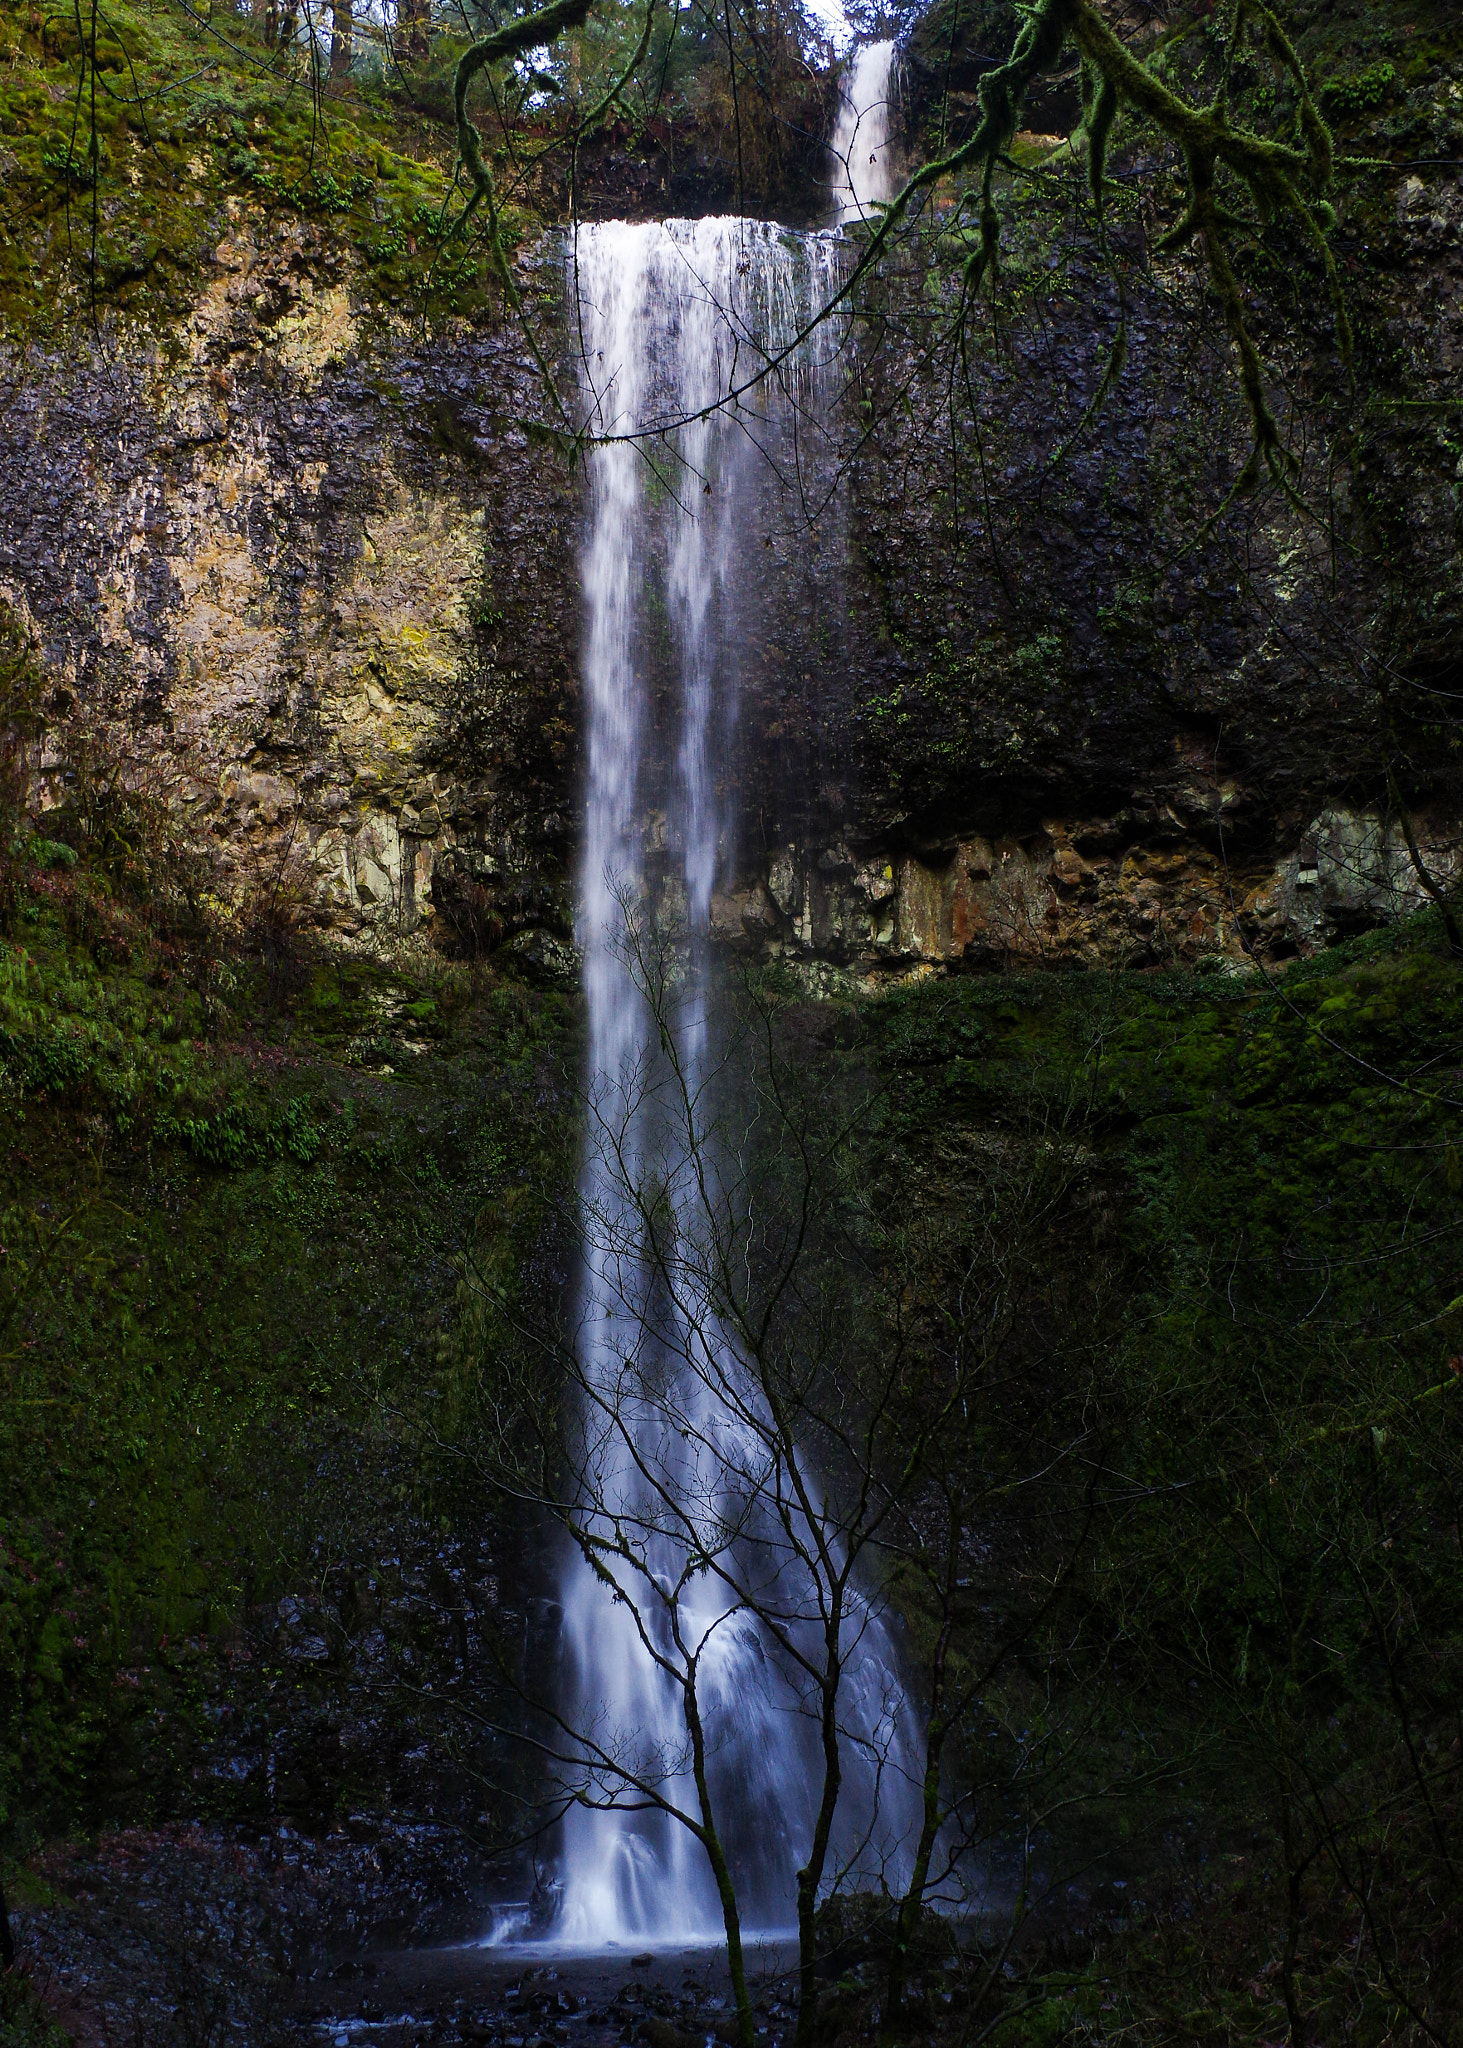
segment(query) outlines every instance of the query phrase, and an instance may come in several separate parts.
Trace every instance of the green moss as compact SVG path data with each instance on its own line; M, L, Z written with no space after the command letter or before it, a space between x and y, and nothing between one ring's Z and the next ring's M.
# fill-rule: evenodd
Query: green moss
M1353 77L1327 79L1321 90L1321 102L1329 115L1354 118L1383 104L1394 96L1398 83L1396 68L1389 60L1380 60Z
M98 969L86 937L85 876L64 875L22 902L23 943L0 948L0 1387L0 1823L13 1837L116 1813L225 1812L253 1795L197 1775L214 1727L206 1709L229 1690L218 1647L250 1606L310 1579L321 1527L360 1543L384 1502L429 1501L453 1392L457 1258L470 1242L512 1277L543 1214L500 1202L480 1229L480 1212L525 1172L548 1191L565 1169L565 1135L543 1071L569 1057L572 1013L560 999L431 967L410 973L355 959L304 961L296 994L278 997L248 954L158 943L133 924L129 960ZM344 1494L322 1475L345 1454L356 1476Z
M248 217L291 217L327 225L339 255L357 261L359 290L388 301L408 298L422 313L471 312L484 302L474 260L459 252L433 266L447 189L445 136L408 120L390 98L333 84L317 113L305 75L259 65L247 23L237 27L236 48L162 0L120 0L96 46L97 111L93 130L89 47L78 43L74 26L24 10L6 11L11 60L0 67L0 163L6 163L5 211L0 236L0 334L55 335L83 311L147 323L175 317L197 296L208 256L241 206Z
M920 1151L962 1127L1027 1118L1032 1094L1081 1101L1084 1138L1129 1192L1134 1249L1144 1258L1155 1217L1169 1256L1176 1240L1241 1246L1252 1286L1269 1288L1301 1245L1306 1275L1292 1269L1283 1283L1303 1292L1313 1262L1336 1259L1338 1294L1373 1310L1384 1267L1386 1287L1443 1286L1421 1247L1463 1224L1448 1160L1463 1142L1463 1106L1447 1079L1463 1053L1463 970L1440 945L1430 912L1404 927L1351 942L1273 979L1192 974L959 979L915 986L859 1014L856 1060L890 1075L875 1118L880 1143ZM1370 1266L1399 1231L1409 1248Z
M1463 1586L1454 1538L1462 1314L1451 1248L1463 1227L1463 972L1431 914L1296 965L1284 976L1097 975L960 978L917 986L886 1002L852 1006L839 1034L847 1067L875 1105L854 1173L874 1217L889 1218L900 1304L915 1295L913 1246L953 1242L961 1289L984 1283L962 1230L990 1268L989 1285L1023 1298L1005 1369L1035 1357L1056 1361L1042 1399L1078 1395L1113 1476L1112 1518L1092 1532L1039 1694L1053 1728L1078 1726L1072 1804L1101 1787L1091 1862L1068 1843L1069 1868L1121 1868L1126 1896L1104 1912L1093 1897L1065 1961L1012 1988L1012 2013L990 2038L1025 2041L1034 2009L1060 2038L1086 2037L1085 2013L1112 2039L1273 2038L1284 2032L1277 1987L1263 1969L1286 1935L1285 1827L1304 1824L1303 1855L1341 1824L1368 1855L1383 1837L1399 1868L1431 1871L1450 1896L1433 1813L1457 1809L1452 1713L1463 1646ZM1331 2038L1328 2015L1364 2003L1366 2039L1394 2038L1396 1977L1354 1982L1356 1904L1334 1866L1309 1858L1300 1889L1300 2005L1317 2039ZM982 1207L1062 1146L1071 1164L1070 1195L1050 1233L1019 1265L979 1231ZM1434 1983L1432 1899L1415 1883L1418 1910L1394 1940L1414 1984ZM1414 1733L1437 1774L1401 1818ZM973 1061L950 1059L959 1032L984 1027ZM1042 1447L1066 1443L1043 1410ZM992 1686L980 1704L998 1720L1002 1691ZM1019 1693L1022 1734L1042 1738ZM998 1604L1010 1581L999 1569L988 1583ZM984 1771L991 1731L973 1729Z

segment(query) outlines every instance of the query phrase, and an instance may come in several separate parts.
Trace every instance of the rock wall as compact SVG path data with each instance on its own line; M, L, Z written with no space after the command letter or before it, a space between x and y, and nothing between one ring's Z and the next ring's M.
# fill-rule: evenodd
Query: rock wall
M922 250L885 274L885 348L862 356L843 396L844 488L811 531L792 519L768 525L765 577L737 624L744 709L741 756L725 771L736 828L715 923L728 942L868 974L1027 956L1087 963L1302 951L1425 900L1385 774L1392 759L1435 881L1458 875L1460 786L1439 688L1463 639L1456 452L1447 427L1448 362L1463 360L1463 184L1445 169L1398 184L1382 213L1342 230L1366 322L1393 341L1384 403L1367 387L1306 473L1331 492L1326 520L1271 493L1214 517L1244 452L1244 423L1193 272L1130 278L1128 367L1098 414L1088 414L1117 311L1091 245L1061 207L1018 217L1007 237L1012 270L1038 279L976 355L968 419L950 426L945 359L922 347L912 313L950 304L954 277ZM223 201L206 285L185 322L151 336L110 331L71 354L11 353L0 447L0 594L44 660L60 711L42 801L73 803L78 740L91 736L185 817L228 905L271 890L344 937L380 945L425 927L456 949L514 945L544 972L567 969L578 805L578 476L531 427L543 394L519 333L455 320L429 332L368 305L327 231L250 211ZM1345 385L1326 336L1301 327L1269 337L1307 432ZM523 258L520 275L551 338L561 284L552 242Z
M1148 268L1137 223L1113 227L1126 259L1127 362L1096 411L1120 304L1094 243L1063 204L1016 210L1004 235L1013 311L993 326L983 314L964 364L923 338L955 302L956 278L925 254L885 268L885 344L852 383L847 608L835 657L818 659L809 635L749 669L757 730L744 806L753 873L721 903L718 925L730 938L874 972L1022 957L1141 966L1211 955L1280 959L1422 906L1429 887L1407 847L1402 803L1431 883L1457 881L1463 796L1454 692L1463 682L1463 482L1447 364L1463 358L1463 182L1448 168L1425 184L1399 175L1337 234L1361 342L1352 379L1323 323L1265 327L1287 434L1306 451L1297 497L1231 490L1248 451L1248 421L1196 267Z
M468 328L426 336L377 313L368 324L325 234L244 217L235 201L222 217L208 285L185 324L154 339L108 333L80 354L10 360L0 468L0 592L54 680L52 746L41 801L55 807L72 798L77 750L89 736L186 816L191 837L211 855L220 900L240 904L261 887L285 887L315 916L347 933L399 934L433 916L433 874L463 837L497 876L532 872L535 919L563 920L575 633L572 484L562 465L532 448L514 418L531 410L537 374L518 337Z
M866 974L904 973L923 966L995 968L1014 958L1084 966L1148 966L1209 956L1233 964L1250 951L1272 961L1319 950L1339 938L1410 915L1430 901L1395 816L1332 806L1321 812L1300 846L1277 856L1228 858L1179 826L1164 832L1153 819L1147 832L1125 845L1125 828L1111 819L1046 820L1030 836L958 840L953 847L861 860L840 842L815 851L792 844L771 855L765 880L719 894L712 906L717 937L734 948L857 968ZM1446 890L1463 878L1456 819L1421 819L1420 848L1433 879Z

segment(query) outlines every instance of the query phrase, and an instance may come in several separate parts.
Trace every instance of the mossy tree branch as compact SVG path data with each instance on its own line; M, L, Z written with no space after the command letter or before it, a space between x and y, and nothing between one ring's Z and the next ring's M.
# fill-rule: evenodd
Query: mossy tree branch
M476 212L483 210L487 217L489 255L508 302L523 328L546 386L561 413L555 380L525 311L502 240L499 210L493 178L482 148L482 135L467 113L468 92L476 75L490 64L552 42L566 30L581 25L592 10L593 0L551 0L551 4L516 18L473 44L460 57L455 69L453 94L456 143L460 165L467 175L471 191L458 218L443 241L461 231ZM655 0L648 0L642 34L627 65L585 118L576 124L572 139L574 146L610 112L648 52L654 22Z
M1177 225L1157 245L1164 253L1199 238L1239 361L1240 377L1255 434L1253 450L1239 481L1241 489L1257 481L1261 463L1285 485L1289 460L1264 390L1263 365L1245 320L1242 295L1227 250L1229 232L1247 226L1221 205L1216 178L1221 165L1246 184L1261 220L1283 215L1293 220L1322 261L1332 301L1340 350L1349 361L1352 338L1338 271L1326 237L1335 217L1325 195L1332 179L1333 151L1330 132L1316 107L1298 57L1272 9L1253 0L1237 0L1231 38L1232 48L1251 17L1258 23L1273 61L1293 79L1300 97L1300 143L1287 143L1231 124L1223 83L1207 108L1193 107L1132 55L1089 0L1076 0L1071 35L1083 58L1115 96L1148 117L1183 153L1189 184L1189 204ZM1101 149L1092 160L1094 194L1100 195Z
M1299 101L1296 141L1284 141L1231 122L1224 83L1207 106L1193 105L1135 56L1104 18L1094 0L1039 0L1026 17L1007 62L983 75L978 92L980 119L966 142L921 166L892 200L834 304L846 299L877 262L923 191L962 171L981 170L979 238L966 260L967 282L975 286L998 262L1000 218L993 191L994 172L1016 133L1023 97L1038 77L1054 69L1066 47L1074 45L1082 61L1082 88L1089 174L1095 202L1101 209L1108 141L1119 106L1126 103L1156 126L1181 152L1188 176L1188 202L1179 222L1157 245L1164 254L1199 240L1236 354L1255 441L1236 488L1252 487L1264 468L1292 497L1291 460L1266 394L1263 362L1245 318L1243 296L1229 255L1230 237L1253 226L1223 205L1218 182L1221 167L1247 187L1260 219L1289 218L1321 261L1331 299L1340 351L1350 361L1352 336L1338 269L1327 238L1336 217L1327 197L1335 168L1332 136L1312 97L1301 61L1274 11L1261 0L1236 0L1230 35L1231 49L1250 26L1258 30L1272 61L1293 82Z
M967 140L920 166L884 210L850 274L788 347L796 350L808 332L850 300L930 187L964 172L978 174L979 214L965 266L963 304L998 263L1001 219L994 179L1018 129L1024 97L1039 78L1055 70L1069 47L1080 56L1087 165L1094 200L1101 216L1109 143L1118 111L1125 104L1153 124L1180 152L1187 174L1188 198L1179 222L1157 242L1159 253L1171 253L1196 240L1201 246L1235 354L1254 442L1234 489L1251 489L1266 472L1295 501L1292 457L1267 395L1265 365L1249 326L1231 252L1234 236L1253 232L1256 222L1239 217L1224 201L1221 172L1245 186L1260 221L1282 218L1292 222L1322 265L1332 305L1339 352L1349 362L1353 340L1339 272L1327 238L1336 218L1327 196L1335 173L1332 137L1311 93L1303 66L1275 11L1262 0L1235 0L1228 40L1232 52L1251 31L1296 90L1298 109L1294 139L1283 140L1231 122L1226 74L1208 105L1193 104L1129 49L1093 0L1038 0L1027 12L1007 62L984 73L978 91L979 121ZM554 0L477 41L459 58L454 84L457 148L470 191L449 239L482 210L488 218L488 255L562 416L555 382L525 313L502 240L497 196L479 132L466 111L471 81L489 64L550 41L588 16L594 0ZM576 145L612 108L648 52L655 0L647 0L644 33L623 72L573 132ZM1122 366L1126 329L1122 326L1101 394L1109 390ZM716 403L733 402L740 392L732 389ZM759 367L758 378L777 365L775 359Z
M518 17L473 43L460 57L455 68L453 95L456 144L461 168L466 172L471 189L461 214L448 234L457 234L480 208L487 216L489 255L508 301L524 329L547 389L557 398L557 386L526 317L502 240L495 189L491 171L483 154L481 133L467 114L467 94L478 73L494 62L550 43L566 30L581 24L589 14L594 0L551 0L549 5Z
M1384 768L1389 799L1398 819L1411 863L1419 881L1441 915L1449 950L1456 957L1463 958L1463 935L1448 897L1433 874L1421 850L1410 810L1404 798L1396 772L1396 762L1405 756L1395 722L1389 674L1384 667L1378 679L1384 741L1386 746Z

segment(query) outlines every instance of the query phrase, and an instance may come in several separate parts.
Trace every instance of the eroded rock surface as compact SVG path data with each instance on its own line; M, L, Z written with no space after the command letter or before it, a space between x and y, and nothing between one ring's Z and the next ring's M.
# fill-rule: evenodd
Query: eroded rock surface
M1302 952L1425 900L1385 773L1394 760L1424 864L1439 885L1455 876L1463 787L1436 716L1463 631L1456 452L1445 428L1448 364L1463 360L1463 186L1446 166L1401 180L1379 216L1342 227L1349 269L1368 320L1394 336L1391 397L1360 415L1330 466L1326 522L1270 493L1211 519L1244 452L1244 423L1228 364L1195 346L1203 314L1192 274L1131 288L1129 366L1097 416L1087 418L1117 303L1080 234L1056 215L1012 228L1012 259L1053 277L975 368L985 486L964 443L953 487L937 362L919 369L898 337L848 397L874 425L814 529L770 521L761 580L735 617L743 712L723 791L732 826L714 924L728 942L866 974L1030 956L1091 964ZM187 321L154 338L108 331L79 353L11 359L0 462L0 594L42 658L63 711L43 800L76 803L76 756L103 751L184 818L226 905L272 896L352 940L386 944L425 925L457 952L513 946L533 972L568 975L580 798L577 569L583 478L528 428L543 391L520 334L456 321L430 333L368 305L327 232L221 201L211 274ZM1277 361L1310 404L1329 404L1345 382L1325 332L1274 338ZM552 239L521 259L521 282L555 347L563 271ZM889 276L890 313L952 289L918 260ZM656 791L646 791L646 844L657 844Z
M466 835L511 874L532 866L541 914L559 917L573 643L571 488L561 465L533 451L513 420L533 395L535 368L512 337L459 332L425 339L402 325L363 326L324 237L240 220L235 204L216 248L213 279L186 325L156 346L109 336L91 353L10 365L18 387L6 412L0 591L56 682L61 710L46 801L68 800L60 765L87 735L128 762L132 779L185 812L193 840L209 849L223 900L281 887L345 932L408 930L432 914L430 879L440 855Z

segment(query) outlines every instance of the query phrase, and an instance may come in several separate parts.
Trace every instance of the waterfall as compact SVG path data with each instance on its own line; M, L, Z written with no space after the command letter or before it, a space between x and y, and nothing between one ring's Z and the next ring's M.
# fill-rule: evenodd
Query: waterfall
M564 1775L592 1800L570 1804L563 1824L556 1939L574 1947L719 1940L723 1915L704 1849L682 1824L623 1791L608 1756L694 1813L682 1695L650 1654L666 1624L653 1588L675 1584L687 1557L687 1530L721 1529L735 1514L763 1588L775 1585L792 1630L817 1624L805 1591L777 1581L786 1561L771 1514L757 1511L757 1391L733 1347L682 1301L649 1302L639 1219L625 1189L639 1175L653 1180L672 1215L691 1214L698 1166L675 1119L656 1105L665 1061L650 1010L625 961L625 916L675 914L690 958L698 954L731 830L719 771L735 747L738 607L768 602L762 534L817 413L820 345L800 347L760 383L754 370L787 349L838 273L840 238L732 218L579 228L569 282L583 396L598 442L590 457L591 502L583 554L588 791L580 912L592 1088L616 1150L589 1143L579 1193L588 1224L579 1318L586 1527L608 1534L618 1513L636 1524L643 1566L613 1565L621 1601L572 1547L561 1570L561 1715L584 1746ZM714 1798L748 1930L788 1930L822 1774L817 1729L795 1669L714 1573L703 1573L680 1601L687 1640L705 1644L701 1680ZM916 1823L914 1731L886 1624L870 1604L850 1615L843 1727L844 1813L828 1868L898 1883ZM716 1050L716 1015L690 998L677 1011L679 1069L699 1091ZM742 391L736 406L713 407L733 384Z
M833 195L841 223L862 219L872 203L886 201L893 195L894 181L890 135L890 106L896 46L891 39L859 46L844 77L831 148L834 160Z

